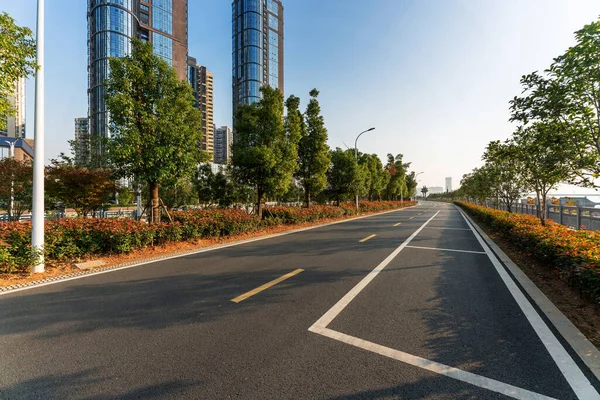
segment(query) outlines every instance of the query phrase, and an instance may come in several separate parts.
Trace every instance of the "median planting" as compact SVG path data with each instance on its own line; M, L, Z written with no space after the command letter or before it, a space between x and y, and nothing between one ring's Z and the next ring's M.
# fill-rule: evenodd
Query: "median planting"
M288 226L342 218L356 214L353 204L346 203L339 207L334 206L316 205L308 209L299 207L266 207L262 220L256 215L247 213L243 210L228 209L179 211L172 213L173 221L152 224L126 219L107 219L85 218L65 219L46 222L45 237L45 258L47 264L61 264L110 255L124 254L151 246L160 246L169 243L200 239L214 239L244 234L258 233L261 229L281 225ZM0 273L26 272L30 266L33 257L31 246L31 224L27 222L0 222ZM366 202L360 204L360 212L378 212L413 206L415 202Z
M581 230L572 230L562 225L557 224L552 221L547 221L545 226L534 216L506 212L463 202L455 202L462 208L469 212L477 221L481 222L516 247L531 256L555 268L562 278L566 280L572 285L578 287L582 293L588 295L596 302L600 302L600 232L596 232Z

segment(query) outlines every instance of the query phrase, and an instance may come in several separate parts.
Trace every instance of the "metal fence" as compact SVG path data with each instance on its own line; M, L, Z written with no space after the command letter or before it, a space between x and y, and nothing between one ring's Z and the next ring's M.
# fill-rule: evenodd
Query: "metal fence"
M600 230L600 208L556 205L548 204L546 207L546 217L547 219L574 229L596 230ZM519 213L538 216L538 206L527 204L516 204L511 211ZM505 211L507 210L506 206L495 207L491 204L487 205L493 208L498 208Z
M96 218L110 218L112 219L117 218L126 218L135 219L136 215L136 211L102 211L102 210L97 213ZM54 212L45 214L45 220L47 221L60 219L67 218L66 213L62 212ZM31 221L32 217L31 214L23 214L20 218L21 222L27 221ZM7 213L0 215L0 222L7 222L9 221ZM88 218L92 218L89 215Z

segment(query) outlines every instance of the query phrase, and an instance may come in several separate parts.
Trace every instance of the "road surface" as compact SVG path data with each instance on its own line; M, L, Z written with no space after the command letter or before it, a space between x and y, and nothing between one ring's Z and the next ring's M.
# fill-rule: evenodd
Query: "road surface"
M0 399L266 399L598 399L598 383L571 350L538 313L501 265L493 263L484 246L459 211L452 204L422 203L416 207L197 254L7 294L0 296Z

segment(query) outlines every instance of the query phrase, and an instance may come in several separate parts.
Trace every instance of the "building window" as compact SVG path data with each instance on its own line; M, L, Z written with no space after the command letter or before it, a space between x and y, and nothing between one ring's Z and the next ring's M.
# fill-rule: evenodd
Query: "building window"
M268 18L269 20L269 27L277 31L279 30L279 21L275 16L271 15L270 14Z
M157 32L152 32L152 36L153 52L167 61L172 66L172 39L160 34L156 33Z
M279 7L277 3L276 3L272 0L267 0L267 3L266 1L268 11L276 15L278 15L279 9Z
M155 29L159 30L168 34L172 34L172 14L165 10L154 5L153 7L152 26Z

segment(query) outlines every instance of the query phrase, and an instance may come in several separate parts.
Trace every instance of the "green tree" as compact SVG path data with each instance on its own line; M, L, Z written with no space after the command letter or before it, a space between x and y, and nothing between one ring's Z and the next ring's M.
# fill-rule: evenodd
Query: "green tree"
M424 185L421 190L421 192L423 196L426 200L427 197L427 193L429 192L429 189Z
M403 155L399 154L395 156L392 154L388 154L388 160L386 165L386 169L390 174L390 178L386 190L386 196L388 200L397 200L398 198L402 199L406 197L410 197L416 193L410 193L406 180L406 173L411 164L412 163L403 163ZM413 190L416 192L416 181Z
M513 135L515 150L514 154L522 169L521 173L526 185L534 189L536 193L538 208L538 216L544 226L546 218L547 195L549 191L556 188L559 183L564 182L574 175L570 161L576 157L576 150L570 145L569 140L555 124L544 124L537 122L524 128L519 128Z
M202 137L200 111L193 106L194 99L190 85L178 79L176 70L160 57L153 54L152 45L133 39L131 55L123 58L111 58L110 63L110 75L106 82L106 104L111 117L111 138L107 143L109 160L114 165L118 176L130 178L147 182L150 193L153 222L160 222L159 205L159 186L173 185L182 178L193 176L197 166L206 156L199 149Z
M124 186L117 189L119 205L120 204L124 206L130 205L133 203L135 196L132 190L127 187L128 186Z
M5 12L0 13L0 130L6 129L6 118L14 114L15 110L8 98L15 90L15 86L20 78L26 78L37 69L36 58L36 48L31 29L24 27L20 27L16 24L14 19Z
M337 148L331 152L330 156L331 162L330 167L327 173L328 183L328 193L330 198L339 206L340 202L348 200L361 191L363 185L360 168L354 154L353 150L344 150Z
M193 184L188 177L182 177L177 182L164 186L163 187L161 198L168 209L194 204L198 203Z
M326 174L330 164L329 149L327 142L328 135L325 126L319 103L317 99L319 92L316 88L310 92L311 99L307 107L305 114L305 123L302 124L302 136L298 145L298 170L296 174L304 188L305 206L310 208L311 196L319 194L327 185L327 178Z
M525 126L532 123L552 124L556 130L569 139L568 146L577 150L570 161L574 171L568 182L584 186L598 186L595 182L600 173L600 20L585 26L575 34L577 44L555 59L549 69L540 74L536 72L522 77L523 94L511 100L511 120L520 122Z
M297 115L296 111L299 103L292 96L288 101L288 116L285 127L283 113L284 107L283 96L280 91L265 85L261 90L263 98L259 102L249 105L242 105L236 110L235 127L236 138L232 147L232 167L233 175L238 182L243 185L250 185L256 188L257 204L257 213L262 219L263 203L265 196L271 196L275 197L282 194L287 190L294 171L297 157L297 141L299 140L300 126L293 120Z
M46 194L55 202L62 202L66 207L74 208L79 216L96 215L96 212L102 209L103 205L110 202L117 189L114 178L111 172L106 170L98 169L91 170L86 168L82 168L67 164L55 164L47 168L45 185L46 189Z
M510 142L501 143L500 141L492 141L488 145L482 159L486 162L483 172L496 196L497 200L505 205L508 212L512 212L513 207L516 203L528 189L528 186L523 173L524 169L522 164L518 158L519 151L516 145Z
M8 204L8 216L11 221L19 220L20 216L26 211L31 210L33 189L33 174L32 163L29 161L19 161L12 158L5 158L0 161L0 202ZM11 195L14 200L11 207Z

